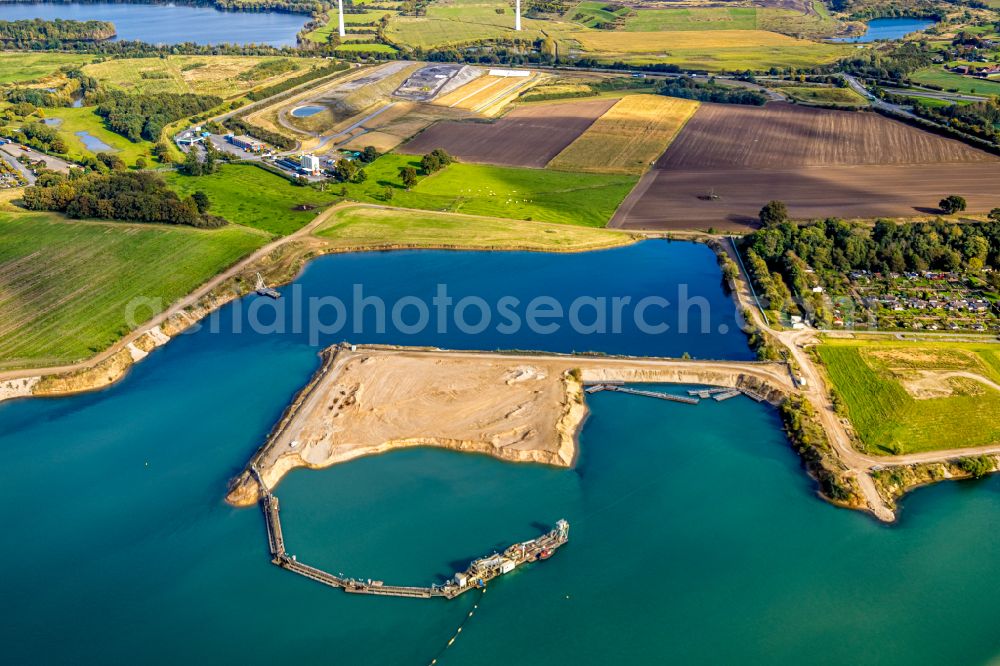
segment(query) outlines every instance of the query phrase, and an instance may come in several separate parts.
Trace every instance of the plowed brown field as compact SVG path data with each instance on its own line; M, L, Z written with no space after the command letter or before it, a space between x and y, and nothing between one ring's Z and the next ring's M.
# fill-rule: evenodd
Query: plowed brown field
M938 136L876 114L814 109L786 104L769 104L765 107L707 104L699 109L669 149L657 162L656 168L673 170L715 168L787 168L799 166L828 166L841 165L958 163L996 161L996 157L955 140Z
M612 99L540 105L519 108L497 121L489 123L477 122L438 122L400 148L399 152L410 154L424 154L436 148L442 148L463 161L509 166L542 167L571 143L616 102Z
M768 104L765 108L704 104L623 204L611 224L616 227L674 229L710 227L736 229L752 225L760 208L772 198L786 202L793 219L836 218L908 217L935 214L938 200L953 193L967 198L970 212L985 212L1000 204L1000 158L957 141L941 137L875 114L810 109L783 104Z

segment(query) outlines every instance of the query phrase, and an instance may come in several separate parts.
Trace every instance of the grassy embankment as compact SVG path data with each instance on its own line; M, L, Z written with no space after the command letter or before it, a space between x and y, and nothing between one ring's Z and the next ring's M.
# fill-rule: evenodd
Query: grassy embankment
M235 226L210 231L187 228L117 223L70 221L55 215L0 212L0 309L5 314L0 321L0 369L74 362L105 348L130 330L126 319L129 304L138 299L165 307L269 240L266 234ZM147 307L136 310L137 318L145 320L154 314Z
M550 167L577 171L641 174L666 149L698 107L698 102L655 95L634 95L623 98L597 120L549 163Z
M282 178L250 165L225 165L213 176L193 178L172 174L167 179L175 189L185 194L203 190L213 202L213 212L231 220L277 233L286 233L305 224L315 213L300 213L291 209L300 204L322 205L339 199L338 195L344 190L347 199L399 207L599 227L607 223L617 206L635 184L635 176L573 173L562 171L512 168L456 163L437 173L424 177L409 191L403 188L399 174L400 167L411 166L419 169L419 157L387 154L366 167L367 181L359 184L329 185L325 192L292 185Z
M381 208L359 207L340 210L316 231L316 235L329 241L327 247L334 249L366 249L388 247L426 247L484 249L518 249L548 251L578 251L602 248L625 244L632 240L627 234L578 226L509 220L499 218Z
M603 24L615 24L622 21L629 15L631 10L623 5L616 5L596 0L584 0L566 12L565 16L570 19L588 28L594 28Z
M817 350L838 397L864 447L876 454L899 454L923 451L980 446L1000 441L1000 391L974 379L946 374L958 372L971 373L1000 384L1000 345L948 342L912 342L828 339Z

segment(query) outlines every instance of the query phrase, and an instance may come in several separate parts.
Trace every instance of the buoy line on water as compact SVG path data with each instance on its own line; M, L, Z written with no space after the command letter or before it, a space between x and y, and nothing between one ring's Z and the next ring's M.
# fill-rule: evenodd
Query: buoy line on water
M474 605L460 624L453 635L446 644L433 659L429 662L429 666L435 666L446 650L452 646L460 635L464 628L474 615L481 601L487 590L487 588L483 586L479 600Z

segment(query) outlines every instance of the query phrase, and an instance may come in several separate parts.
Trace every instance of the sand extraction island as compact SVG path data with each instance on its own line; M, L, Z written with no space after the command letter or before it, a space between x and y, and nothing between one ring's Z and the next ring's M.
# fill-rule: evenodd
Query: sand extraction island
M486 454L512 462L531 462L569 467L576 457L578 433L587 413L584 397L584 382L616 381L703 384L751 389L772 402L779 402L792 387L786 368L776 364L681 361L650 359L444 351L436 349L337 345L322 352L323 365L296 397L263 446L233 483L227 501L243 507L257 502L260 488L248 469L254 464L267 488L272 490L286 473L297 467L322 468L363 456L411 446L433 446Z

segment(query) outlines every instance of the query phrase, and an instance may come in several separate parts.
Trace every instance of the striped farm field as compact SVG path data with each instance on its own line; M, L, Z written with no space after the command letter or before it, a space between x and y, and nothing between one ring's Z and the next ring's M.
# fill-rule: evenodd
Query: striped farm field
M568 35L577 40L589 51L628 52L636 53L688 49L777 47L811 43L776 33L757 30L684 30L686 31L650 32L629 32L597 31L579 32Z
M105 348L130 330L127 307L138 299L165 308L226 267L267 242L269 235L234 225L211 231L188 228L103 222L70 221L54 215L0 212L0 346L0 369L77 361ZM136 319L145 320L155 314L145 307L135 310Z
M549 167L567 170L618 173L641 173L663 153L698 107L698 102L656 95L629 95L620 100L550 162Z
M773 67L811 67L832 62L849 52L847 45L814 42L763 30L688 30L653 32L604 31L595 30L559 33L560 48L578 48L602 62L622 61L632 64L671 63L685 68L710 71L753 69L765 69Z
M498 114L513 99L538 82L540 78L536 73L526 77L511 77L495 76L487 74L478 78L459 88L435 100L435 105L467 110L489 116Z

